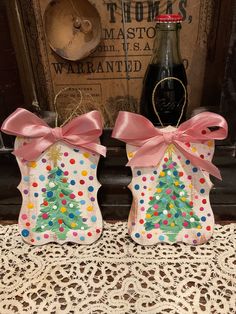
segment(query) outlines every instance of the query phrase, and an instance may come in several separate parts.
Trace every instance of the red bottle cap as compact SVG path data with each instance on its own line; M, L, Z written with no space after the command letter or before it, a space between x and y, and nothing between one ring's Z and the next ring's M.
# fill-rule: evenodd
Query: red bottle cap
M156 16L155 20L159 23L179 23L183 21L183 17L179 14L164 14Z

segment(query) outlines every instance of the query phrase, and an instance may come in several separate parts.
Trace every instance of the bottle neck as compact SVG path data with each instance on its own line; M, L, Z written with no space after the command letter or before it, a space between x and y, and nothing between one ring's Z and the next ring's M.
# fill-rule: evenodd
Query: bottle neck
M156 36L154 43L154 48L153 55L152 59L150 63L155 64L160 64L168 66L170 65L177 64L182 64L182 60L179 47L179 32L181 28L181 24L179 23L161 23L156 26L157 31Z

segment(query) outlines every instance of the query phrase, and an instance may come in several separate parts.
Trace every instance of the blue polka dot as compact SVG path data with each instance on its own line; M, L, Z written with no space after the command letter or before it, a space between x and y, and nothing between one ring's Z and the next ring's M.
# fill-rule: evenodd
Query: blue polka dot
M162 187L165 183L160 181L159 184L160 187Z
M141 175L141 171L137 171L137 175L140 176Z
M76 215L80 215L81 213L81 212L77 210L75 213Z
M81 200L80 203L82 205L83 205L87 202L85 200Z
M205 189L201 189L200 192L202 194L206 193L205 192Z
M26 182L29 182L29 176L25 176L23 180Z
M23 229L21 233L23 237L28 237L29 235L29 231L27 229Z
M38 241L42 238L38 236L36 239L37 239Z
M75 185L76 184L75 180L71 180L70 183L71 185Z
M76 174L79 172L75 170L73 173Z
M162 198L161 201L162 203L166 203L168 201L164 198Z
M93 192L94 191L94 187L93 186L89 186L88 189L89 192Z
M38 193L34 193L34 196L37 197L40 195Z
M134 186L135 190L139 190L140 186L137 184Z
M96 164L92 164L90 167L93 169L96 169Z
M51 226L53 225L53 222L51 221L49 221L48 225Z
M83 159L82 161L81 159L80 164L83 165L84 163Z
M180 188L183 189L185 188L185 185L181 185Z
M72 213L70 213L69 216L69 218L73 219L74 218L74 214Z
M135 237L138 238L140 238L140 234L139 233L135 233Z
M180 202L179 205L180 208L184 207L184 203Z
M50 192L47 192L47 197L49 197L49 198L53 196L53 192L52 191L48 191Z
M61 176L63 172L62 171L61 169L58 169L56 173L57 176Z
M178 218L179 216L179 214L177 212L175 215L175 218Z
M173 174L174 176L178 176L178 172L176 171L174 171Z
M97 217L96 216L92 216L91 219L92 222L96 222L97 221Z
M34 215L31 216L34 221L36 219L36 215L32 214Z
M144 202L144 200L140 200L140 204L143 204Z
M84 241L85 239L84 235L83 237L82 235L80 238L81 241Z
M198 173L198 168L195 167L191 170L196 173L197 171Z
M159 238L160 241L164 241L165 237L162 235L160 235Z
M201 235L201 233L197 233L197 236L200 237Z
M45 176L44 175L40 175L39 178L39 180L43 182L45 180Z
M186 160L185 162L188 166L190 164L190 160Z
M157 171L153 171L153 174L156 175L157 173Z
M202 216L201 219L202 222L205 222L206 221L206 217L204 216Z

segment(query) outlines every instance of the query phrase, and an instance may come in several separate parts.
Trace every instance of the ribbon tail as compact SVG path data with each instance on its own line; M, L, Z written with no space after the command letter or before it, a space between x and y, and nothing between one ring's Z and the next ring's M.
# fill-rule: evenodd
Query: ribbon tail
M175 141L175 144L178 149L183 153L185 157L189 159L193 165L202 169L206 171L210 174L219 179L222 180L221 174L218 168L211 162L207 160L202 159L194 154L186 150L185 145L180 142Z
M80 148L81 147L85 148L94 153L100 154L101 155L105 157L106 157L106 152L107 150L105 146L95 143L86 143L84 144L80 144Z
M31 142L21 146L13 151L13 155L14 155L19 158L23 158L25 160L29 161L33 161L37 160L40 155L49 147L54 143L47 141L46 141L41 138L39 139L35 139Z
M126 166L135 167L152 167L157 166L162 159L168 146L163 142L160 143L156 145L148 145L151 143L148 143L143 146L139 149L138 150L132 159L128 162Z

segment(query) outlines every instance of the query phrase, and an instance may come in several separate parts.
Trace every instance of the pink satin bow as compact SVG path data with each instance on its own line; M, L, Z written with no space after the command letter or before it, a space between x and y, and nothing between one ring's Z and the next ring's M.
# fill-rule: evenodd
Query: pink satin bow
M193 153L190 148L185 144L190 142L194 143L212 140L221 140L227 138L228 128L227 123L223 117L217 114L209 112L204 112L197 115L185 122L181 124L178 128L173 131L164 133L161 129L155 128L154 126L149 120L142 116L134 113L126 112L120 112L117 119L112 135L112 137L123 141L131 145L139 147L133 158L128 162L127 166L138 167L145 167L156 166L162 159L169 145L174 144L177 149L188 159L190 160L193 165L207 171L207 172L220 179L221 179L220 170L209 161L201 158L197 153ZM219 129L212 131L208 127L218 127Z
M61 141L65 142L74 147L81 147L104 156L106 155L106 148L103 146L98 144L97 141L102 132L102 123L100 113L97 111L92 111L75 118L64 126L63 127L51 128L41 119L34 114L22 108L19 108L9 116L3 123L1 130L7 134L12 135L29 138L32 140L28 143L20 147L13 152L17 157L20 157L28 161L36 160L44 151L56 142Z

